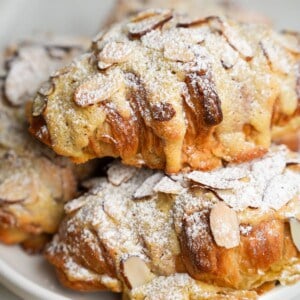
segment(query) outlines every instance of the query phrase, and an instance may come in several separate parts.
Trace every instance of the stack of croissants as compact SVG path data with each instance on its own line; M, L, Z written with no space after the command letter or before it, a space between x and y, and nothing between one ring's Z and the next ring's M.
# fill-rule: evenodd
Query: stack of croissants
M275 32L264 18L240 13L240 20L229 6L214 6L212 15L203 1L166 1L163 8L152 8L157 1L143 1L120 2L106 26L90 43L84 38L47 38L21 42L2 51L0 62L0 240L7 244L20 244L28 252L41 252L55 268L63 286L80 291L97 291L108 290L123 294L123 299L147 300L255 299L275 286L291 284L300 279L300 159L297 134L300 127L300 34L292 31Z

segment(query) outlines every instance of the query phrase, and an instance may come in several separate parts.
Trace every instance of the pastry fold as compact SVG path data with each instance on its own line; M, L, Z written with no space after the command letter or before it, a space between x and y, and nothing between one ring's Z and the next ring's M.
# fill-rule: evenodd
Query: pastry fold
M210 170L229 162L244 162L262 156L270 146L273 130L276 130L276 138L285 134L289 129L289 124L293 122L293 128L299 128L300 122L299 111L299 60L300 56L299 37L296 33L278 33L263 25L243 24L219 17L209 17L202 19L190 19L167 10L146 10L128 20L112 26L95 37L90 51L56 73L48 82L51 89L47 95L38 94L33 103L30 131L60 155L67 156L76 162L83 162L95 157L111 156L121 158L124 164L162 169L169 173L175 173L187 169Z
M25 115L25 104L38 89L40 94L48 90L46 85L40 86L53 71L72 60L75 56L80 54L85 48L85 39L69 39L65 37L63 42L54 38L40 40L24 42L8 48L1 54L0 97L0 241L9 244L22 242L25 247L33 250L38 248L45 242L48 234L52 234L56 231L63 214L63 206L66 201L75 197L77 192L77 183L80 178L87 176L92 170L91 166L76 167L67 159L58 156L31 136L28 131L28 125Z
M132 299L167 299L171 296L170 289L182 296L177 299L206 299L204 295L212 295L207 299L247 299L256 298L255 290L260 292L278 282L288 284L300 279L299 237L295 233L300 224L299 219L300 207L299 203L300 183L299 155L289 152L284 146L272 148L263 158L241 164L230 164L215 171L207 172L196 171L169 176L159 172L114 164L108 170L107 177L94 182L94 187L86 194L66 204L65 209L67 215L60 227L59 232L46 250L46 257L55 266L61 282L68 287L78 290L100 290L107 289L117 292L124 292Z

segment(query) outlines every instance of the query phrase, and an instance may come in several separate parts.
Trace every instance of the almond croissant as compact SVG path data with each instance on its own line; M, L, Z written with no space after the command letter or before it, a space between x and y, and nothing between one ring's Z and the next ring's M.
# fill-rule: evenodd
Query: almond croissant
M41 83L57 68L69 62L85 48L85 39L71 40L69 45L66 37L63 42L51 39L26 42L8 48L1 58L0 68L3 72L0 77L0 205L0 241L10 244L22 242L27 249L36 250L44 243L47 234L52 234L56 231L63 214L63 206L66 201L71 199L76 195L78 179L84 177L92 171L91 166L77 167L65 158L59 157L42 144L36 141L28 132L28 126L25 116L25 106L30 96L38 90Z
M293 33L280 34L263 25L240 24L219 17L191 20L166 10L149 10L140 13L129 20L113 26L96 37L89 52L74 61L71 65L60 70L48 81L49 89L46 94L36 96L33 105L30 130L38 138L51 147L59 154L70 157L76 162L83 162L95 157L111 156L120 157L125 164L166 170L167 173L175 173L183 169L209 170L221 166L222 162L241 162L262 156L270 146L273 129L281 137L292 126L297 129L300 124L299 100L300 96L300 55L299 36Z
M232 164L211 172L194 171L189 173L167 176L162 173L115 164L109 168L107 178L100 178L89 193L65 205L66 217L53 241L46 250L46 257L56 267L59 277L63 284L77 290L100 290L107 289L117 292L125 291L133 299L170 299L170 289L182 296L177 299L205 299L205 291L213 293L208 299L218 299L218 292L229 297L223 299L253 299L257 293L251 292L243 298L242 294L249 290L258 289L263 290L266 284L270 285L277 281L286 284L300 279L300 241L298 236L300 211L299 199L300 191L299 155L288 152L285 147L278 147L273 149L261 159L239 165ZM230 294L236 289L236 295Z

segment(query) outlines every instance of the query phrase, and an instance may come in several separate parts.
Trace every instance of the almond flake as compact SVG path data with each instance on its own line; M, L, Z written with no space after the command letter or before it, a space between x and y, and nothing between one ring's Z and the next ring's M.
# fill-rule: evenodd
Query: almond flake
M79 106L84 107L90 106L105 100L109 99L118 89L122 83L123 79L120 73L116 72L112 72L107 75L99 74L91 79L86 81L79 86L75 92L74 99L75 103Z
M37 117L41 115L45 110L47 106L47 100L44 96L40 95L38 95L34 100L32 108L32 116Z
M109 182L116 186L120 186L119 185L128 181L135 175L138 169L130 166L123 165L120 163L116 164L114 164L108 169L107 173Z
M249 175L249 171L245 164L240 166L223 168L215 171L208 172L196 171L186 174L186 178L207 187L219 189L228 189L237 187L239 184L241 179L245 178Z
M64 210L66 214L69 214L79 209L87 202L87 198L84 196L81 197L68 202L64 207Z
M102 61L98 61L97 65L99 70L105 70L112 66L114 64L110 63L105 63Z
M290 34L279 34L275 33L273 36L276 41L283 47L292 53L297 55L300 54L300 50L299 39L297 36Z
M161 26L172 18L172 12L169 10L150 10L152 9L141 12L140 14L139 14L133 19L131 21L127 26L129 34L131 38L139 38L146 34L147 33Z
M192 50L186 45L176 43L172 42L169 42L165 44L164 50L164 54L165 58L166 58L173 61L188 62L193 61L195 58L195 56Z
M127 61L134 48L132 44L131 43L113 42L108 42L104 47L100 53L99 56L100 61L102 61L107 64L120 63Z
M167 176L165 176L153 187L154 192L159 192L169 194L180 194L183 190L182 185L181 187L180 183L174 181Z
M300 250L300 221L294 218L291 218L290 221L290 228L293 241L295 245L299 252Z
M44 96L48 96L54 92L54 84L50 81L46 81L48 82L44 82L41 86L38 92L40 94Z
M164 177L163 173L158 172L147 178L137 190L135 191L134 196L135 199L138 199L146 197L151 196L154 194L154 190L153 190L156 184Z
M293 172L287 172L277 176L272 179L269 183L266 189L263 197L263 201L268 204L268 207L275 208L273 209L278 210L291 200L299 192L300 184L300 177L295 175ZM276 199L276 201L273 200Z
M218 202L220 203L215 204L212 209L210 213L210 225L213 236L218 246L223 247L227 249L233 248L238 246L240 242L240 232L238 218L236 212L232 209L222 202Z
M285 74L289 74L291 67L286 54L284 50L280 47L280 45L274 43L274 41L268 38L263 40L260 43L263 53L268 61L270 66L273 70L273 71L277 71L281 72Z
M17 174L14 176L10 177L3 181L0 185L0 205L5 204L14 204L26 201L29 197L33 196L34 187L31 178L28 177L28 175L23 174L24 177L22 177L22 174Z
M131 289L133 289L143 285L147 283L152 280L154 276L153 275L147 265L140 257L136 256L132 256L121 262L121 272L123 276L125 282L127 286Z

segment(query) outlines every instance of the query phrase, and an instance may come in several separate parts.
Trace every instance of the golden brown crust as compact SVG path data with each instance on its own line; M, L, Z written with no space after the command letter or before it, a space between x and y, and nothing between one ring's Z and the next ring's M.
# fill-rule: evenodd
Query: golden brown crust
M110 289L119 291L128 289L126 273L122 267L127 258L134 256L138 257L148 266L154 279L148 280L141 287L135 287L129 292L132 299L144 299L140 295L148 295L150 288L161 289L162 294L169 291L167 282L174 284L174 290L179 289L183 296L186 292L193 299L191 291L205 282L216 296L219 288L229 297L231 292L227 288L233 289L240 293L247 290L264 289L261 285L278 281L284 284L292 283L300 278L299 270L300 256L290 231L289 218L299 218L300 207L298 202L300 181L299 169L292 166L298 162L299 157L280 148L275 148L261 159L242 165L231 164L214 172L203 172L195 171L170 177L163 174L144 169L139 170L121 165L110 167L107 178L101 178L89 193L67 204L65 208L67 216L61 225L59 233L46 251L46 257L60 272L64 272L69 281L67 286L72 287L72 281L84 283L86 279L92 278ZM179 283L187 279L186 286L187 291ZM242 299L241 294L236 294L231 299ZM196 299L203 299L199 290Z
M57 73L48 83L53 87L49 95L38 95L34 101L31 122L31 132L38 138L53 148L59 154L70 157L77 162L82 162L94 157L112 156L121 158L123 163L136 166L144 165L151 168L164 169L170 174L185 169L209 170L221 166L223 162L242 162L263 156L270 145L274 127L281 137L292 123L295 128L299 127L298 94L298 73L295 69L300 57L300 50L297 43L297 36L293 39L286 34L279 34L264 26L237 23L220 17L210 17L202 19L185 19L167 10L149 10L140 13L129 20L113 26L93 40L91 51Z

